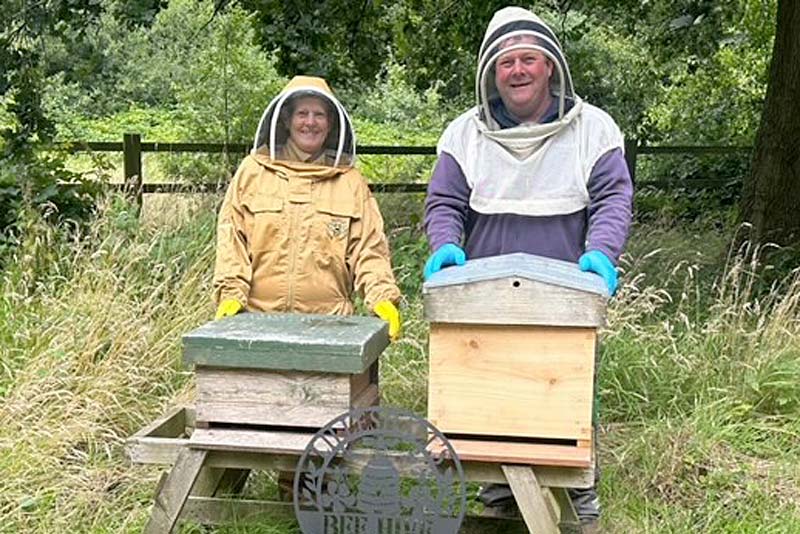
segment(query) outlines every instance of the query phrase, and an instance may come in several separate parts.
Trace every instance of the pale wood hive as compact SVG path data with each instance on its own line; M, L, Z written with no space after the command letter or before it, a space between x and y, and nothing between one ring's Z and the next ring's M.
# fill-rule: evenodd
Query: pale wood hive
M580 271L576 264L520 253L468 261L465 266L444 269L430 278L423 286L425 318L431 323L428 419L463 451L470 450L473 458L503 457L506 461L531 459L535 456L552 465L587 465L591 460L592 419L597 328L604 324L607 294L601 277ZM569 447L582 449L577 456Z
M282 427L319 428L351 408L373 405L378 401L378 357L388 344L388 330L385 321L372 317L287 314L245 313L208 323L183 336L184 363L195 366L197 396L195 408L198 426L220 423Z

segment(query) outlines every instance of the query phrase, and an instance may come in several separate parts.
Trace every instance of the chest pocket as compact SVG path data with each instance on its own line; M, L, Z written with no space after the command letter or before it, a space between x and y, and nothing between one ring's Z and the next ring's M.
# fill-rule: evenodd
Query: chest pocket
M248 240L250 251L258 251L277 250L285 246L287 237L287 223L283 207L283 199L271 196L255 196L242 201L252 216L248 230Z
M345 269L346 267L348 245L351 239L352 227L354 221L360 218L360 214L355 208L355 202L351 201L336 202L329 200L315 203L315 219L312 225L312 238L314 259L320 268L328 268Z

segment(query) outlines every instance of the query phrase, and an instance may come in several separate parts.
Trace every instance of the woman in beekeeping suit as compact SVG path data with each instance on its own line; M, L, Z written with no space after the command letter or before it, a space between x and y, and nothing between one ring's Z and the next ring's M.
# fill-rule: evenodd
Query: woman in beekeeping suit
M218 218L217 249L214 278L214 297L218 307L216 318L233 315L243 310L347 315L354 312L352 298L355 292L362 293L367 307L388 322L392 340L400 334L400 318L396 307L400 294L392 272L389 250L378 206L361 174L353 167L356 155L355 135L348 115L322 78L296 76L272 101L262 115L251 153L243 160L229 186Z

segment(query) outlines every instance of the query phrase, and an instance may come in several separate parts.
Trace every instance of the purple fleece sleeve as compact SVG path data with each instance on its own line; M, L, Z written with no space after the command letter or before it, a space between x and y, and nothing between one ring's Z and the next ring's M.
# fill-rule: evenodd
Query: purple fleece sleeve
M614 149L600 157L594 166L587 185L590 199L586 250L600 250L616 264L623 249L629 233L632 216L632 205L633 187L628 168L621 149Z
M424 227L432 250L436 250L446 243L461 244L463 234L469 208L469 199L471 191L460 167L456 160L446 152L442 152L437 161L429 185L425 205Z

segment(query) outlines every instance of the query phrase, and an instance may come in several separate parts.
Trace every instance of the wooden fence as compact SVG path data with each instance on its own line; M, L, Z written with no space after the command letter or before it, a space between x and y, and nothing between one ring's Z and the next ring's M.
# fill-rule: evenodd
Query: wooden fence
M141 206L144 193L178 193L211 192L223 190L227 185L219 182L194 184L180 183L143 183L142 164L142 154L146 152L161 153L183 153L230 154L241 157L251 149L250 144L198 143L177 143L143 142L140 134L131 133L123 135L123 142L73 142L62 145L70 152L123 152L125 184L118 184L135 197L137 204ZM640 144L635 140L625 140L625 156L632 178L636 179L637 158L641 155L656 155L751 154L752 146L653 146ZM398 156L421 155L435 155L435 146L358 146L358 155L387 155ZM398 193L420 193L426 191L427 183L371 183L370 188L375 192ZM647 181L641 185L666 188L678 185L694 187L715 187L727 182L721 179L694 179L690 181L663 180Z

